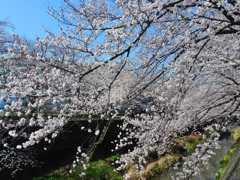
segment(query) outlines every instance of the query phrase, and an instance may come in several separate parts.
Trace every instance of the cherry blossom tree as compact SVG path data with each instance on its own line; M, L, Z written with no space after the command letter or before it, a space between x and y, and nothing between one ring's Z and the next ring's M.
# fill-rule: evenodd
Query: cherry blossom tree
M0 20L0 53L1 55L7 53L8 51L8 47L13 43L12 39L7 30L10 28L14 28L12 24L11 26L11 24L7 19L5 20Z
M90 124L93 116L108 120L102 132L97 126L93 129L85 127L81 128L96 136L89 150L81 156L88 160L98 144L102 141L113 118L121 113L124 124L119 127L127 132L120 135L115 149L135 143L134 149L121 157L119 170L134 162L143 175L147 157L152 150L157 151L160 156L168 151L172 145L174 138L179 137L187 133L200 133L199 129L213 132L184 165L184 172L179 174L179 178L188 179L200 172L199 161L205 163L210 153L209 148L218 146L219 133L232 119L237 124L239 117L239 81L239 60L240 2L236 0L141 0L109 1L104 0L72 1L64 0L62 7L58 10L52 7L48 7L49 13L62 24L59 28L61 35L57 35L49 31L44 39L37 39L37 45L42 53L29 54L26 47L20 44L19 47L21 56L10 62L9 66L16 61L24 61L28 70L13 71L9 76L6 91L7 96L15 95L19 97L19 101L6 106L7 112L1 112L2 118L2 133L10 135L1 139L3 146L15 148L16 152L27 149L44 140L51 142L70 120L73 116L84 117L88 116ZM58 116L44 116L45 111L58 112ZM20 118L13 121L11 116L15 111ZM37 127L37 130L25 131L30 127ZM78 154L84 150L79 145ZM21 109L22 102L28 103ZM10 140L18 143L8 144ZM140 105L141 111L135 111ZM23 111L27 116L23 117Z

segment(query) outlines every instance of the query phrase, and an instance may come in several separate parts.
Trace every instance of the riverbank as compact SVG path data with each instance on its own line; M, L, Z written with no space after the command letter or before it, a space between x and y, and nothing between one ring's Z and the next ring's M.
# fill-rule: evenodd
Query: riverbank
M233 167L235 162L231 162L231 158L235 155L236 150L239 145L240 139L240 128L238 128L234 130L235 131L231 133L231 137L234 141L234 145L232 146L230 150L227 151L227 153L222 159L220 163L220 168L216 174L216 180L221 180L229 178L230 174L232 173L229 167L230 167L231 163L233 163Z
M86 171L80 166L74 169L73 169L71 165L64 166L41 177L35 178L35 180L47 180L45 179L57 180L64 179L71 180L79 178L79 174L85 173L84 179L91 179L98 180L106 179L106 180L110 179L115 180L122 179L123 174L129 174L131 180L136 180L140 179L139 174L135 173L135 169L134 165L130 165L125 171L120 172L114 171L116 167L113 162L120 156L113 156L106 159L95 161L90 162L88 169ZM153 179L159 177L165 173L170 171L176 162L182 163L184 162L183 157L191 154L195 149L197 145L205 142L201 135L192 135L190 136L186 136L179 138L174 139L175 144L172 149L172 152L166 154L162 157L158 159L155 151L151 152L148 158L148 162L144 176L144 179L148 180Z

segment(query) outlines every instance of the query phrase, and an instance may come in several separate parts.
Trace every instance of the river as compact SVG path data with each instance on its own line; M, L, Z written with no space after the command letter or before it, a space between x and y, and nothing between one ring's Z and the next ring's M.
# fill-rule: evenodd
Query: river
M233 139L228 137L225 137L221 139L220 144L221 148L219 149L212 149L212 151L216 153L216 154L211 157L207 166L206 167L202 167L203 169L203 170L200 175L196 177L192 177L191 180L215 180L216 174L218 170L220 167L220 161L221 161L223 156L227 154L227 150L229 150L232 146L234 143ZM163 174L159 177L154 179L155 180L171 180L171 176L176 177L176 173L182 170L181 166L179 169L175 170L173 169L168 172Z

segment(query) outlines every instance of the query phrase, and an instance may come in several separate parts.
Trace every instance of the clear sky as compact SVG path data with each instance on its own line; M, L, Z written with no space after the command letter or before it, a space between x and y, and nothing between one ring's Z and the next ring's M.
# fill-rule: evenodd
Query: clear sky
M0 20L4 20L7 18L15 27L14 32L29 39L35 39L35 37L34 32L38 36L42 38L45 37L46 33L45 33L44 29L50 30L56 33L58 32L58 27L57 25L58 23L54 18L47 14L47 10L46 6L51 5L55 8L58 9L59 6L61 6L61 0L0 0Z

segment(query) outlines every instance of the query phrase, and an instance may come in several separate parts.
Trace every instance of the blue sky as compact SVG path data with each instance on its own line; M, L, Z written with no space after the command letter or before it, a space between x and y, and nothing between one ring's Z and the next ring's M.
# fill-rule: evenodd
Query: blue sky
M0 20L4 20L7 18L15 27L14 32L29 39L35 39L35 37L34 32L38 36L42 38L45 37L46 33L45 33L44 29L50 30L56 33L58 32L58 27L57 25L58 23L54 18L47 14L47 10L46 6L50 4L51 5L55 8L58 9L59 6L61 6L61 0L0 0ZM10 34L14 31L9 30Z

